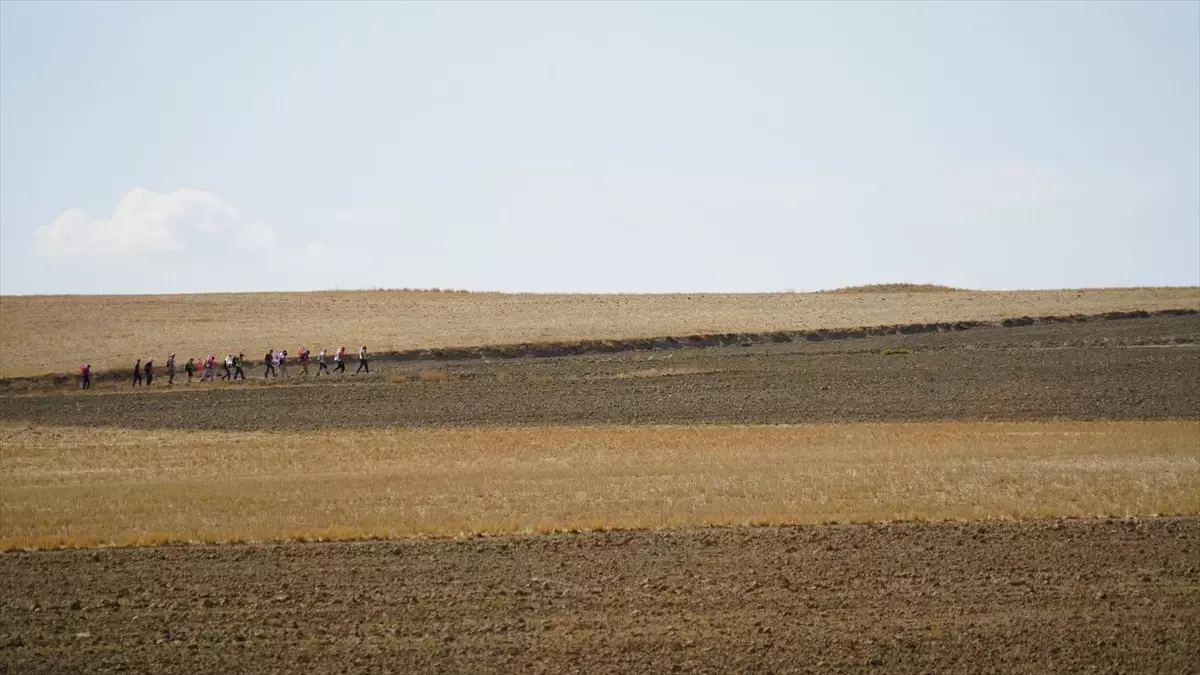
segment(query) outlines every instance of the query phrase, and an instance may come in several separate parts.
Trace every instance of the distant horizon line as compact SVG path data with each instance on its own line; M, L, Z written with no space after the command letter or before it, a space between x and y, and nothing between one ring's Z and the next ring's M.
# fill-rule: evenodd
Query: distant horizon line
M982 293L1096 291L1173 289L1183 290L1194 289L1200 292L1200 285L1146 285L1124 286L1058 287L1024 287L980 289L946 286L941 284L898 282L807 289L787 289L771 291L520 291L488 290L429 287L385 287L327 288L304 290L200 291L168 292L137 292L7 293L0 290L0 297L25 298L36 297L144 297L216 295L266 295L332 293L391 293L556 296L655 296L776 295L841 293Z

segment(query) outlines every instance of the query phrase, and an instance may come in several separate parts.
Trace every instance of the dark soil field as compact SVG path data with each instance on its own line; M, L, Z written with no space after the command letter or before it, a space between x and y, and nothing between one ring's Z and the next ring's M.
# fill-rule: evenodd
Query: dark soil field
M299 429L485 425L781 423L944 420L1145 419L1196 419L1200 411L1200 316L1183 316L1004 328L819 342L631 352L607 355L440 362L375 362L373 375L300 380L296 375L284 383L177 385L169 392L156 379L154 391L95 389L90 394L0 397L0 420L20 420L45 424L145 428L240 429Z
M63 551L0 554L0 672L291 673L395 672L760 673L952 672L957 673L1195 673L1200 666L1200 518L1169 519L737 528L451 540Z

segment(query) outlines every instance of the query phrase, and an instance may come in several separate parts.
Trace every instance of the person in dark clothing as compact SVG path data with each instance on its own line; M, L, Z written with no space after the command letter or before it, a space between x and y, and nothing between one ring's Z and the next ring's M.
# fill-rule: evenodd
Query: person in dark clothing
M90 388L90 364L89 364L82 367L80 371L81 381L81 388L85 390Z
M133 386L137 386L142 384L142 364L141 359L137 359L133 372Z
M235 371L233 377L234 381L239 378L245 381L244 366L244 355L240 353L235 357L233 363Z
M264 360L266 365L266 369L264 373L264 378L276 376L276 373L274 363L274 349L269 349L265 355Z
M153 378L153 361L154 360L150 359L145 362L144 366L145 376L145 382L146 386L150 386Z

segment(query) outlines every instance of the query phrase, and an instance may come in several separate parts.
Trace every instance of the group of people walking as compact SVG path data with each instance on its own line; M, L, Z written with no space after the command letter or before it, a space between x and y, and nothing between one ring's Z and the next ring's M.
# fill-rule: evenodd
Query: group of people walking
M263 378L274 377L288 377L288 351L268 350L264 357L265 370ZM346 350L344 346L337 349L332 358L335 367L331 371L327 363L329 359L327 349L321 349L316 358L317 368L316 377L323 373L330 375L335 372L345 373ZM295 357L301 368L300 376L308 376L311 359L311 351L302 346ZM359 365L354 374L366 371L369 375L369 363L367 349L365 345L360 348L358 355Z
M199 372L200 381L215 381L218 364L217 357L210 354L202 358L198 365L195 358L189 358L183 368L189 384ZM271 349L266 352L263 360L265 367L263 378L288 377L288 352ZM327 349L321 349L316 358L317 368L316 376L323 374L346 373L346 350L344 346L337 349L332 358L333 368L329 369ZM245 380L246 359L243 353L237 355L229 354L218 365L224 371L219 378L224 381ZM142 360L138 359L133 367L132 386L151 385L154 375L153 359ZM308 376L312 353L305 347L301 347L295 357L301 368L299 375ZM168 385L173 385L176 375L176 354L170 353L165 364ZM364 344L358 352L358 368L355 373L370 372L367 348ZM79 373L81 389L89 389L91 384L91 365L81 366Z

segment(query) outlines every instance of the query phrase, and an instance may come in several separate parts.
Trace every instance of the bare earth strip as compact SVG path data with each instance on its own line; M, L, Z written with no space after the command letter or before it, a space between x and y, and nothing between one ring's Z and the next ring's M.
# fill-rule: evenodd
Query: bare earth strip
M1128 673L1178 675L1196 672L1200 659L1200 518L731 528L423 541L153 548L0 554L0 673L118 672L181 675L240 673L719 673Z
M974 519L1117 515L1200 514L1200 421L1165 422L867 424L788 427L673 427L360 430L312 433L151 432L5 425L0 428L0 547L118 545L168 542L378 537L728 524L805 523L907 519Z
M1052 291L981 292L795 293L726 295L563 295L400 292L349 292L148 296L0 296L0 378L74 371L85 361L98 371L130 367L135 359L153 357L161 365L169 351L189 356L243 352L256 358L268 348L356 346L366 344L378 352L422 348L719 333L756 332L974 320L992 321L1012 317L1200 307L1200 289L1194 287Z

